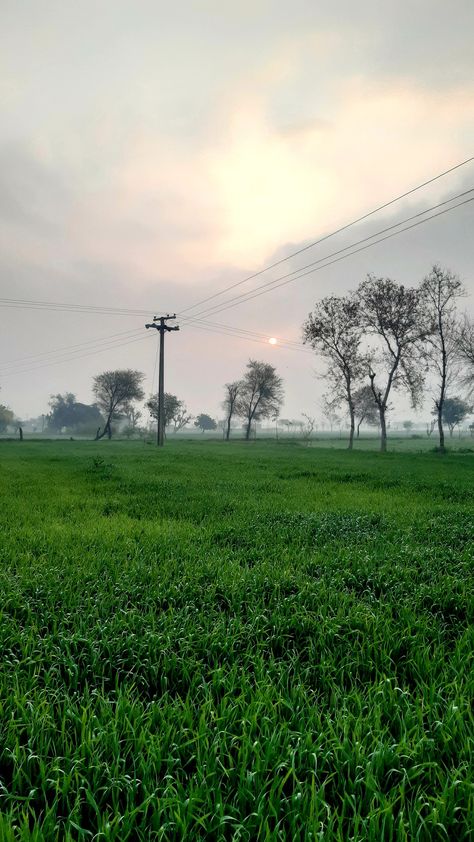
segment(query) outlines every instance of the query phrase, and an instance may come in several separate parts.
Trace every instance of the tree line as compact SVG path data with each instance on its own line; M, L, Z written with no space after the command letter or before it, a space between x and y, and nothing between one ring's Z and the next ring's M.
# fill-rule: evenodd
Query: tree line
M414 410L420 406L427 376L431 374L431 394L438 431L440 451L445 449L444 419L450 402L462 403L467 413L472 409L462 398L450 394L454 386L462 385L470 395L474 388L474 326L467 316L461 317L457 309L458 302L466 293L458 276L435 265L418 287L408 287L389 278L368 276L355 291L343 296L327 296L317 303L303 324L303 338L326 363L324 376L329 385L328 405L334 407L345 406L349 417L349 448L353 447L358 406L362 403L378 414L381 451L387 449L387 417L393 392L404 391L409 395Z
M426 427L429 437L437 428L440 451L445 449L445 423L451 432L473 410L468 400L474 394L474 322L458 312L458 303L466 294L458 276L436 265L417 287L408 287L389 278L368 275L355 291L343 296L327 296L318 301L302 326L303 339L325 363L324 377L328 385L324 406L330 419L342 406L349 420L349 449L363 424L379 426L381 451L387 448L387 418L394 393L408 393L414 410L419 407L429 379L434 421ZM42 418L48 430L59 432L65 429L81 434L95 433L95 439L112 438L114 423L124 424L128 436L139 430L144 415L136 405L146 397L143 388L144 374L136 369L104 371L93 378L94 405L79 403L73 393L51 395L49 414ZM223 433L226 440L230 438L232 422L241 418L247 441L255 423L264 419L278 420L284 397L283 382L271 364L251 358L241 378L225 384ZM164 395L165 426L177 432L194 420L184 401L169 392ZM216 421L208 413L199 413L193 424L203 431L217 429ZM14 424L14 414L7 406L0 404L0 433ZM158 419L159 395L151 395L145 405L152 419ZM314 420L305 415L304 429L310 438L314 426ZM466 397L454 394L455 388L464 390ZM291 422L282 420L289 430Z

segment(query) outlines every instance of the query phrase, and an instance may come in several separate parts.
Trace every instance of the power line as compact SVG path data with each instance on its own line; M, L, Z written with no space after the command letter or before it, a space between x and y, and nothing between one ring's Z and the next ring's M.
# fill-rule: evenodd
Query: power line
M406 222L430 211L446 203L440 203L422 212L399 222L346 247L330 254L321 259L272 281L262 285L255 290L244 293L229 299L221 305L215 305L214 307L197 314L197 316L206 315L212 316L241 304L286 285L301 278L325 268L391 238L456 209L474 200L474 197L438 212L378 239L359 248L355 248L355 246L372 239L385 231L389 231L402 225ZM336 255L340 255L332 260L328 259ZM349 251L349 253L341 255L341 252ZM447 201L453 201L457 196ZM303 269L309 269L302 273ZM467 192L472 192L473 188Z
M114 342L105 347L79 354L73 354L66 358L59 359L40 363L36 366L11 371L2 373L0 377L4 378L20 374L30 373L39 369L55 365L74 361L89 356L94 356L105 351L119 349L130 344L146 340L146 336L141 335L139 336L128 340L124 342Z
M4 367L20 365L31 360L36 360L63 352L70 352L76 349L93 346L104 342L108 342L115 338L125 338L134 334L142 333L137 329L116 333L106 337L99 337L95 339L86 341L68 346L64 346L46 351L33 354L11 360L0 362L0 367Z
M253 331L219 323L211 322L188 316L182 317L184 321L190 323L190 326L196 326L214 328L220 329L222 331L230 331L238 336L242 335L242 338L250 338L254 340L269 342L269 332L265 333ZM283 337L275 335L279 345L287 345L294 346L300 349L305 347L303 343Z
M260 270L225 288L205 298L186 308L181 312L181 316L191 310L201 306L205 303L216 298L237 287L242 285L306 251L346 230L418 191L424 187L429 185L449 174L474 161L474 155L401 194L322 237L278 260Z
M232 330L215 329L201 324L192 323L188 326L192 329L200 330L211 333L229 336L235 338L253 342L262 345L268 345L268 340L260 337L245 336ZM287 344L282 340L278 340L277 344L271 347L274 348L282 348L286 350L297 351L297 352L313 354L313 352L302 346L301 347L296 344Z

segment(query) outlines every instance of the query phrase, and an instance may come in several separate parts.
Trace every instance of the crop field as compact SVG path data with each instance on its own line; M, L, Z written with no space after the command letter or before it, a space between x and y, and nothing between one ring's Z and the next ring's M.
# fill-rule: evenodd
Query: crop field
M474 662L474 525L474 453L355 452L291 443L196 442L169 442L163 452L139 442L0 442L0 842L78 840L305 840L365 842L474 839Z

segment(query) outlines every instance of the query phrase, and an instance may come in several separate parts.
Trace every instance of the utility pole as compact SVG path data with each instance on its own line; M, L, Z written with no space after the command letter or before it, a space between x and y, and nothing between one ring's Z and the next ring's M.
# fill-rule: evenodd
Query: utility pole
M168 320L176 318L176 314L171 315L167 314L166 316L154 317L152 323L144 325L147 329L154 328L160 332L160 349L159 370L158 411L157 438L157 446L164 446L165 417L164 406L164 336L166 332L179 330L179 326L171 326L167 324Z

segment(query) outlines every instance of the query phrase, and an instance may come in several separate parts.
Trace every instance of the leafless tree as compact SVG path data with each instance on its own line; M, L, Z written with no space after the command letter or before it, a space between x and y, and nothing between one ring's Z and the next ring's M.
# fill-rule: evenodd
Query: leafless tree
M305 419L301 426L302 426L302 432L303 438L307 445L309 445L314 430L315 424L315 418L310 416L306 413L302 413L304 419Z
M326 371L323 377L331 383L332 395L328 403L334 408L342 404L347 404L350 421L349 450L353 447L355 424L355 411L353 393L357 381L363 376L363 363L360 353L360 348L363 331L360 315L360 303L354 295L343 297L330 296L322 299L316 306L303 325L303 339L326 361Z
M236 407L239 394L242 385L240 381L235 381L230 383L225 383L225 397L222 406L226 413L225 439L228 441L230 437L231 421L233 416L236 412Z
M245 419L245 438L249 441L252 423L264 418L275 418L278 414L280 407L283 402L283 381L277 374L275 368L270 364L254 360L249 360L246 373L242 379L236 405L236 413Z
M388 278L379 278L369 275L359 288L358 293L360 299L362 319L368 333L373 336L378 346L367 354L367 365L370 384L379 413L381 442L381 451L385 452L387 448L387 421L386 416L392 389L404 388L408 391L414 409L420 404L424 380L423 367L420 363L422 346L432 327L423 310L420 290L408 288Z
M433 400L437 421L440 452L445 450L445 436L443 426L443 409L449 388L458 374L459 363L458 342L459 333L456 300L465 294L459 277L435 264L430 273L424 279L421 285L422 302L427 315L432 324L432 331L428 334L426 342L426 356L429 367L435 377L435 392Z
M118 416L124 414L125 406L136 400L142 400L145 395L141 386L145 375L139 371L128 369L124 370L107 371L93 378L93 391L96 397L97 404L104 414L106 421L102 432L98 432L95 438L99 439L107 435L110 440L112 436L112 420Z

